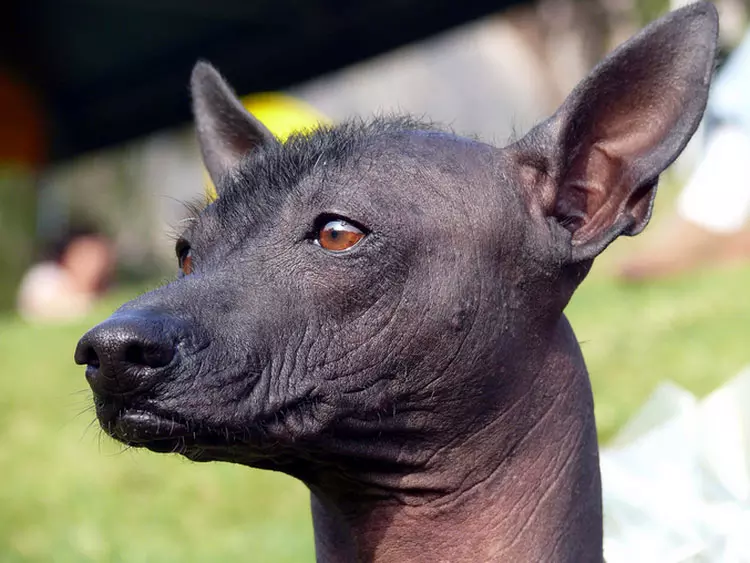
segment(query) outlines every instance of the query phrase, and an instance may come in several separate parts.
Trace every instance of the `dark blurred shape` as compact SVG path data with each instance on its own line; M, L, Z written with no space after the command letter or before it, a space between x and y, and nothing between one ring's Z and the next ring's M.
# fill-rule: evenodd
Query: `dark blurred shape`
M36 219L36 205L35 171L45 158L46 144L41 108L32 89L18 77L6 71L0 65L0 287L0 311L10 310L14 305L16 288L25 270L31 262Z
M113 144L186 121L190 118L187 84L191 68L199 57L216 64L240 92L277 90L367 58L513 5L525 0L434 0L428 3L417 0L230 0L207 2L203 0L41 0L26 2L15 0L3 12L0 34L0 64L22 78L41 99L50 121L50 159L57 160Z
M2 112L0 122L0 164L10 164L19 165L28 169L42 162L45 155L45 148L43 116L35 93L24 83L0 68L0 112Z

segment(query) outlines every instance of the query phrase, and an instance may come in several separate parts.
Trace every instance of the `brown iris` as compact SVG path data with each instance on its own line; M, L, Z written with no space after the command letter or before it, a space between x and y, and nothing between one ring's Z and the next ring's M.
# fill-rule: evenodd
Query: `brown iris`
M341 252L350 249L365 237L365 233L359 228L344 220L338 219L328 221L319 231L317 239L318 244L324 249L335 252Z
M176 252L178 260L178 265L183 275L190 275L193 271L193 262L192 251L189 243L183 239L180 239L177 243L176 248Z
M180 266L181 271L185 275L190 275L193 270L193 260L192 256L188 250L185 256L181 259Z

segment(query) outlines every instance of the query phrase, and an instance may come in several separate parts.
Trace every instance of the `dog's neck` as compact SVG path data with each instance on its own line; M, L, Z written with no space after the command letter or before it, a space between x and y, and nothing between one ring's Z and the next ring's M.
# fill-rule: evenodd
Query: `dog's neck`
M531 561L602 562L602 515L598 451L590 384L579 348L567 321L563 318L556 328L540 370L525 394L516 401L479 435L469 436L454 448L444 466L423 476L427 480L456 483L456 471L460 472L461 486L440 498L428 499L403 497L396 500L378 500L330 495L323 491L313 492L312 504L317 560L324 563L437 561L464 562L491 561ZM525 426L523 433L508 440L508 428L519 428L511 419L527 416L534 412L533 424Z

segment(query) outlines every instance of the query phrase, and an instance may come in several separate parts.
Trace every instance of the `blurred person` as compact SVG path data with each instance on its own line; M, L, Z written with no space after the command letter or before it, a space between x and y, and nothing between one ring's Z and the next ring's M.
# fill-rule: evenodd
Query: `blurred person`
M716 76L708 101L705 120L706 133L702 159L679 195L676 204L676 212L661 237L652 249L625 263L620 270L621 277L630 281L653 279L686 272L710 265L750 259L750 231L747 226L750 215L750 30Z
M31 267L22 280L18 291L18 310L20 315L27 320L36 322L73 320L86 314L108 289L113 274L115 262L114 248L110 240L97 231L89 229L76 229L62 239L53 250L50 259L42 261Z

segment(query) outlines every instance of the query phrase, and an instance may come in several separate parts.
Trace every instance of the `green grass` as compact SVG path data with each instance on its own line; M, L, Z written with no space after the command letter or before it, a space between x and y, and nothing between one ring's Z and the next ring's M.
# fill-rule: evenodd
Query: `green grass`
M684 278L638 286L631 286L619 284L595 271L573 298L567 312L583 350L593 385L599 438L605 443L640 406L661 381L672 381L701 396L707 394L750 364L750 267L744 266L710 271Z
M72 363L72 352L79 336L96 320L102 318L127 295L116 295L89 319L68 327L30 327L13 318L0 319L0 562L187 562L210 561L301 562L314 560L307 493L301 485L284 476L222 464L193 464L177 457L121 449L91 425L93 418L82 370ZM672 380L704 395L750 362L747 343L750 314L750 267L711 272L685 279L639 287L623 287L605 277L603 270L595 271L577 294L568 311L588 361L594 386L600 433L605 440L634 412L660 380Z

